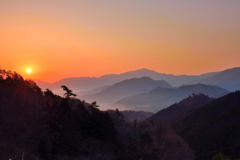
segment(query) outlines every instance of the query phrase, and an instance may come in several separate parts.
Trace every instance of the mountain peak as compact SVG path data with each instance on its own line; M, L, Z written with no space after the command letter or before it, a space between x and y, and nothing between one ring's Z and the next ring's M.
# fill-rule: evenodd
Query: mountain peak
M152 71L156 72L156 71L145 68L142 68L137 70L144 71Z

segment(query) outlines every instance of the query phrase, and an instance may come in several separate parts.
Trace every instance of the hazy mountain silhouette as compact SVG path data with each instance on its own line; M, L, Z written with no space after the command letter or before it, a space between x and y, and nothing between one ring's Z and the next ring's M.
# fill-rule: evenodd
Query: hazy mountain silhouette
M240 80L239 82L240 74L240 67L234 68L219 72L213 72L200 75L180 75L178 76L170 74L159 73L155 71L146 69L141 69L120 74L111 74L102 76L98 78L94 77L86 77L70 78L62 79L58 81L51 84L37 80L34 81L44 90L47 88L51 89L55 93L59 95L63 94L60 86L64 84L69 87L76 92L81 94L77 94L81 100L82 91L89 91L97 89L104 86L109 86L127 79L144 77L145 76L152 78L154 80L165 80L170 84L174 86L179 86L185 84L195 84L199 83L216 85L222 87L231 91L240 90Z
M51 88L52 84L47 82L42 81L37 79L32 80L39 86L43 89L50 88Z
M149 77L155 80L164 80L171 84L171 85L178 86L183 84L189 81L194 80L208 78L213 76L217 74L219 72L214 72L203 74L198 76L192 75L177 75L161 73L151 70L143 68L144 69L141 69L124 73L120 74L119 76L123 77L123 79L127 79L127 77L137 78L145 76Z
M191 95L177 103L173 104L170 106L164 109L163 109L155 114L148 118L148 120L154 120L160 118L158 117L163 117L169 120L172 120L184 112L188 110L193 108L197 108L210 102L216 99L212 98L210 98L210 97L203 94L193 94Z
M82 98L82 96L87 95L95 94L98 93L104 89L110 86L103 86L95 89L82 91L76 93L79 98Z
M125 80L108 87L104 89L98 93L84 96L82 96L82 99L84 99L88 101L97 101L100 106L104 106L115 102L125 97L147 92L157 87L169 88L173 88L172 87L170 84L163 80L154 81L154 80L148 77L144 77L140 78L134 78Z
M217 74L219 72L215 72L199 75L200 76L182 75L178 76L170 74L159 73L155 71L143 68L138 70L126 72L121 74L114 74L104 75L98 78L94 77L80 77L68 78L62 79L51 84L50 85L42 82L43 81L35 80L35 81L43 90L47 88L54 90L64 84L68 86L74 90L79 90L77 91L84 90L90 90L98 88L104 86L108 85L112 85L118 82L120 82L127 79L145 77L143 76L149 77L155 80L164 80L171 84L171 85L178 86L190 81L198 80L211 77Z
M71 88L75 88L85 90L93 89L106 85L107 83L107 81L105 85L105 82L100 79L99 79L95 77L76 77L72 78L68 78L62 79L53 83L52 84L53 89L54 87L58 87L62 85L62 84L66 84L67 85Z
M220 97L230 92L227 90L216 86L200 84L195 84L197 85L184 85L177 88L166 88L158 87L154 89L147 93L144 93L124 98L111 105L117 108L125 110L126 109L130 109L141 110L145 108L146 110L150 111L154 112L155 111L149 110L148 109L148 107L154 106L158 106L158 110L160 110L164 108L185 98L193 93L197 94L201 93L215 98Z
M210 84L219 86L229 90L232 91L240 90L240 80L239 82L240 76L240 67L238 67L236 68L228 69L224 71L220 72L217 74L209 78L206 78L201 80L197 80L189 82L190 83L195 84L193 83L197 83Z

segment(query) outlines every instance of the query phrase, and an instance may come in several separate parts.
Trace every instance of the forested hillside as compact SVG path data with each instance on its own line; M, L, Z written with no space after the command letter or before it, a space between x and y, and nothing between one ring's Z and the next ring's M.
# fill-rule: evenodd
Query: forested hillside
M175 121L173 125L177 132L189 143L191 147L195 152L196 159L203 160L207 159L211 159L211 157L219 152L221 152L225 155L232 158L232 159L236 159L240 157L240 121L240 115L239 117L240 109L240 91L236 91L213 101L212 102L201 107L189 115L188 115L177 121Z
M74 94L65 86L62 87L67 92L63 98L55 95L49 90L42 92L40 88L31 80L24 80L19 74L9 71L1 70L0 85L0 126L1 130L0 134L0 149L1 147L0 155L1 159L21 159L24 153L24 160L40 158L38 159L55 159L59 160L65 157L81 157L98 159L98 156L113 159L116 147L117 135L112 119L107 112L101 112L95 103L89 104L83 101L73 98Z
M161 119L156 120L154 123L147 121L142 122L137 120L132 121L126 120L123 114L116 109L110 113L104 111L100 111L96 102L89 103L75 98L76 94L66 86L61 85L65 93L63 97L55 95L50 89L43 91L31 80L24 80L19 74L10 71L0 70L0 126L1 130L0 135L0 155L1 159L10 159L15 160L19 159L30 160L34 159L43 160L77 160L81 159L86 160L119 160L145 159L148 160L156 159L167 160L171 159L176 160L180 159L191 160L194 158L194 154L186 142L171 129L170 124Z

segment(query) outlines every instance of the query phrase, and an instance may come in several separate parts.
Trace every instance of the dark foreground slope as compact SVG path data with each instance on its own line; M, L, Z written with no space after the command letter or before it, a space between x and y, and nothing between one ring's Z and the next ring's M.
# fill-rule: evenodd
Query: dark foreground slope
M151 112L138 111L130 110L124 110L126 111L121 111L121 113L123 116L125 121L127 121L131 123L133 123L135 121L142 121L152 116L154 114ZM109 115L114 114L115 110L108 110L108 113L111 114Z
M0 126L1 130L0 135L0 159L22 159L22 155L24 160L36 159L43 160L52 160L73 159L77 158L82 159L98 159L102 157L106 159L112 159L116 158L116 151L115 151L117 144L116 138L117 134L112 119L108 114L97 109L95 104L89 104L71 97L70 91L64 98L55 95L49 90L42 92L40 88L32 81L24 80L19 74L4 70L0 70Z
M199 108L191 114L181 119L173 124L175 129L190 145L195 152L197 159L201 160L210 159L214 155L219 152L221 152L233 159L240 158L240 115L240 90L229 94Z
M27 155L26 158L31 159L36 159L38 147L41 138L45 136L43 130L44 126L42 122L44 116L40 109L43 105L42 98L42 93L40 88L36 86L34 82L30 81L25 81L20 75L8 71L0 70L0 133L0 159L10 159L8 158L17 159L21 159L23 152Z

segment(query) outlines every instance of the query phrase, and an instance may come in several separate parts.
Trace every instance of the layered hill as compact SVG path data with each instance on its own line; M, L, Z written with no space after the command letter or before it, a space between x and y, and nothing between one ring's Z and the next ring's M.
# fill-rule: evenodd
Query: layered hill
M120 109L130 109L150 111L154 112L154 111L158 110L158 111L185 98L194 93L197 94L201 93L207 95L211 97L216 98L220 97L229 93L227 90L216 86L200 84L195 84L197 85L185 85L175 88L166 88L158 87L154 89L149 92L128 97L122 99L111 105ZM154 106L155 106L156 106L154 110L151 108L148 108Z
M240 90L229 94L213 101L197 109L192 113L184 117L177 121L175 121L173 125L176 131L190 144L191 148L195 151L197 159L201 160L207 159L211 159L216 153L221 152L225 155L231 157L232 159L236 159L240 157L240 121L240 115L239 117L240 109Z
M134 96L132 95L151 91L149 90L143 90L139 92L134 92L127 94L123 95L120 89L116 87L114 92L112 87L112 91L110 91L107 88L114 85L115 83L119 83L127 79L139 78L144 76L148 76L150 78L154 80L162 79L168 83L176 86L184 84L195 84L199 83L209 85L216 85L220 87L224 88L230 91L240 90L240 80L239 82L240 74L240 67L238 67L219 72L215 72L203 74L198 76L185 75L175 76L175 75L159 73L148 69L143 69L127 72L121 74L117 74L105 75L99 78L93 77L88 77L68 78L52 83L52 84L36 80L34 81L44 90L47 88L51 89L53 92L61 96L64 94L60 86L64 84L76 93L78 98L87 100L92 101L97 101L101 106L105 106L106 109L113 109L117 108L130 109L145 110L145 102L137 106L129 108L124 106L125 104L120 106L116 106L107 107L107 105L118 101L122 98L126 98L128 96ZM151 111L155 112L159 111L159 103L154 104L155 100L150 100L152 101L151 106ZM162 102L165 108L173 103L177 102L182 99L173 99L170 104L168 101ZM113 95L120 90L119 95L115 96ZM142 98L133 100L136 101L141 100ZM111 97L107 95L112 94ZM164 90L163 88L158 90ZM185 98L184 96L180 98Z
M211 77L202 79L203 80L196 80L188 83L197 83L210 84L219 86L229 90L229 91L233 91L240 90L240 80L239 82L240 76L240 67L235 68L229 69L220 72L217 74Z
M44 90L48 88L60 95L62 95L61 89L59 89L61 85L65 85L72 89L73 91L78 92L82 95L81 92L84 91L90 91L105 86L109 86L127 79L144 77L144 76L152 78L154 80L164 80L174 86L179 86L185 84L196 84L198 83L215 85L219 86L231 91L240 90L240 83L238 80L240 76L240 67L229 69L222 71L216 72L212 72L200 75L178 75L159 73L155 71L143 68L138 70L127 72L120 74L114 74L104 75L98 78L96 77L75 77L62 79L53 83L49 83L38 80L33 80Z
M77 96L80 98L82 98L82 96L95 94L98 93L104 89L110 86L103 86L95 89L83 91L76 92Z
M172 88L172 86L170 84L163 80L159 80L155 81L152 79L148 77L142 77L140 78L134 78L125 80L108 87L95 94L88 95L84 96L82 96L82 98L88 101L97 101L100 106L102 105L102 106L110 104L115 102L125 97L135 95L141 93L149 92L151 90L157 87L168 88Z
M120 74L114 74L104 75L98 78L96 77L74 77L62 79L51 84L36 80L35 81L43 90L47 88L54 90L64 84L70 88L71 88L78 91L79 90L90 90L104 86L108 85L112 85L118 82L120 82L127 79L145 77L143 76L149 77L155 80L164 80L168 82L172 85L177 86L181 85L187 82L199 80L212 77L213 76L217 74L219 72L215 72L203 74L198 76L188 75L175 75L171 74L159 73L155 71L143 68L143 69L136 70L127 72Z
M191 109L195 109L199 107L208 103L209 103L215 99L210 97L203 94L193 94L191 95L177 103L173 104L170 106L164 109L163 109L155 114L148 118L148 120L155 120L161 117L163 117L169 120L173 120L178 117L185 112L190 110Z

